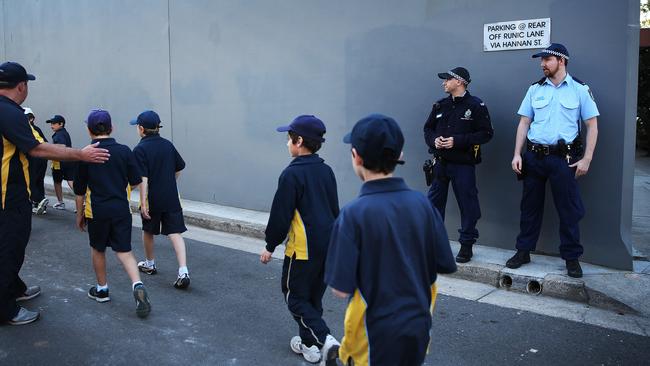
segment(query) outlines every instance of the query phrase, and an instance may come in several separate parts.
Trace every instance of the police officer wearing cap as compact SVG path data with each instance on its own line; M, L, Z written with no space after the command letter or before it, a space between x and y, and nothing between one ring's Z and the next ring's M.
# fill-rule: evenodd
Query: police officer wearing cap
M33 134L24 111L20 106L28 96L28 81L35 80L34 76L27 73L24 67L14 62L6 62L0 65L0 145L0 155L3 162L1 167L0 234L0 323L8 322L13 325L21 325L30 323L38 319L39 311L30 311L17 304L38 296L41 290L39 286L27 287L19 275L24 259L25 251L31 230L32 207L29 198L29 187L30 177L26 155L39 158L74 161L79 160L99 163L108 159L107 151L90 145L81 150L64 147L38 141Z
M583 277L579 259L583 252L579 234L579 222L585 214L576 179L587 173L592 159L597 139L597 117L599 113L592 93L585 83L571 76L567 71L569 52L562 44L555 43L531 57L541 59L541 66L544 76L529 87L518 111L520 121L518 126L512 168L524 182L521 206L520 232L516 244L517 253L505 264L510 268L518 268L522 265L530 262L530 252L535 249L540 232L543 214L546 184L549 180L559 220L560 254L565 261L568 275L575 278ZM583 120L587 129L586 144L582 147L581 128Z
M458 203L461 217L461 224L459 241L461 246L455 261L462 263L470 261L473 255L472 248L479 235L476 225L481 215L476 184L475 165L481 162L481 154L480 145L487 143L493 137L493 131L488 110L482 100L470 94L466 87L471 81L469 73L464 67L457 67L447 72L438 74L439 78L444 80L442 84L444 91L450 95L436 102L424 126L425 141L434 157L431 171L433 178L428 195L430 201L444 219L449 183L451 184Z

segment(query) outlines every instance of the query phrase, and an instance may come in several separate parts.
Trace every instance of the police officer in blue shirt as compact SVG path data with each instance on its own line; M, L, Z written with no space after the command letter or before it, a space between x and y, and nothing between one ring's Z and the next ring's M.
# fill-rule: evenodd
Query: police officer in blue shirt
M585 212L578 188L577 178L587 173L592 159L597 139L597 117L599 113L592 93L586 84L568 74L566 69L569 61L569 51L561 44L554 43L541 52L534 54L533 58L541 57L541 68L545 76L530 86L519 108L520 121L518 126L512 168L524 183L521 207L520 232L516 245L517 252L505 265L510 268L518 268L522 265L530 262L530 251L535 249L540 232L543 214L546 182L550 182L554 201L560 220L560 255L566 261L567 275L578 278L583 276L578 259L583 253L579 235L579 223ZM586 143L583 149L581 134L581 122L584 121L587 130Z
M450 181L460 209L461 224L459 241L461 245L456 261L460 263L469 262L473 254L472 247L479 235L476 225L481 215L476 184L475 167L481 160L480 145L489 142L493 135L493 130L487 108L482 100L470 94L466 87L471 81L469 73L464 67L457 67L447 72L437 74L443 81L444 91L450 95L436 102L424 126L424 136L430 152L434 154L432 172L434 177L428 194L428 198L444 219Z

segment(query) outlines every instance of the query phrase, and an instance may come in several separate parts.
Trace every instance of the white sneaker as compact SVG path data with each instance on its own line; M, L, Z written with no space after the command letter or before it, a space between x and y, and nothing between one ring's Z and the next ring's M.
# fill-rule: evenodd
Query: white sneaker
M54 204L53 207L58 210L65 210L65 203L63 202L58 202Z
M49 201L47 198L43 198L38 204L36 207L36 212L34 212L38 215L41 215L45 213L48 205Z
M290 342L290 346L293 352L297 354L302 354L303 358L308 362L312 363L316 363L320 361L321 357L321 353L317 346L313 345L309 347L307 347L303 344L300 336L294 336Z
M338 357L338 352L340 347L340 343L331 335L328 334L324 344L320 351L322 356L322 358L320 362L320 366L335 365L335 361Z

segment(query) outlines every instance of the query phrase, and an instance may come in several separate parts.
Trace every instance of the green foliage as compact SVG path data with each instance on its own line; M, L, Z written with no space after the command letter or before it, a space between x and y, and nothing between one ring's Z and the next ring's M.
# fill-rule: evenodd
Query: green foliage
M650 14L650 2L641 2L640 5L640 14L642 15L646 15ZM644 20L641 20L640 24L641 28L650 28L650 18L648 18Z

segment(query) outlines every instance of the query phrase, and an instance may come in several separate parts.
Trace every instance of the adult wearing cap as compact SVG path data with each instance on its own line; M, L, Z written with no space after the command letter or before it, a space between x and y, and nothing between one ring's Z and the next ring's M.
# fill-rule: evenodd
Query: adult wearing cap
M544 205L546 182L550 182L553 197L560 221L560 255L566 261L567 275L578 278L583 276L579 258L583 252L579 234L579 222L585 214L576 179L587 173L592 159L597 139L597 117L599 113L592 93L587 85L567 72L569 53L565 46L554 42L546 49L531 56L541 59L541 66L544 76L529 87L518 111L520 121L518 126L512 168L523 180L524 185L521 206L520 232L516 244L517 253L507 261L506 266L514 269L530 262L530 251L535 250L541 227ZM586 144L583 150L581 134L581 120L585 123L587 129Z
M62 183L65 179L70 189L73 189L73 183L75 172L76 163L55 161L53 159L52 164L52 174L54 189L57 201L53 206L55 209L62 210L66 209L63 200L63 194ZM54 133L52 136L52 143L68 147L72 147L71 138L65 127L66 122L64 117L57 114L45 122L51 125L51 128Z
M33 205L32 212L39 215L46 213L47 205L49 201L45 196L44 180L47 169L47 159L44 159L28 156L30 180L30 188L31 194L30 199ZM36 118L31 108L25 108L24 112L27 117L34 136L39 143L48 142L43 132L35 123Z
M487 143L493 137L493 131L488 110L482 100L470 94L467 88L471 81L469 73L464 67L458 67L438 75L443 81L442 85L448 96L434 103L432 110L424 126L425 141L433 155L433 179L427 197L444 219L449 185L451 183L460 210L461 222L459 241L461 246L455 261L462 263L470 261L473 255L472 247L480 235L475 225L481 216L475 172L475 165L481 162L481 145Z
M0 237L0 323L5 322L15 325L28 324L38 319L39 313L31 311L17 305L17 301L25 301L40 294L40 288L36 286L27 287L18 275L24 259L25 250L31 230L31 209L29 187L30 178L26 154L37 158L68 160L81 160L93 162L104 162L108 157L106 150L88 146L81 150L58 146L44 142L40 143L34 136L30 128L24 111L20 106L28 96L28 81L35 80L34 76L27 73L24 67L14 62L6 62L0 65L0 137L2 162L1 166Z

